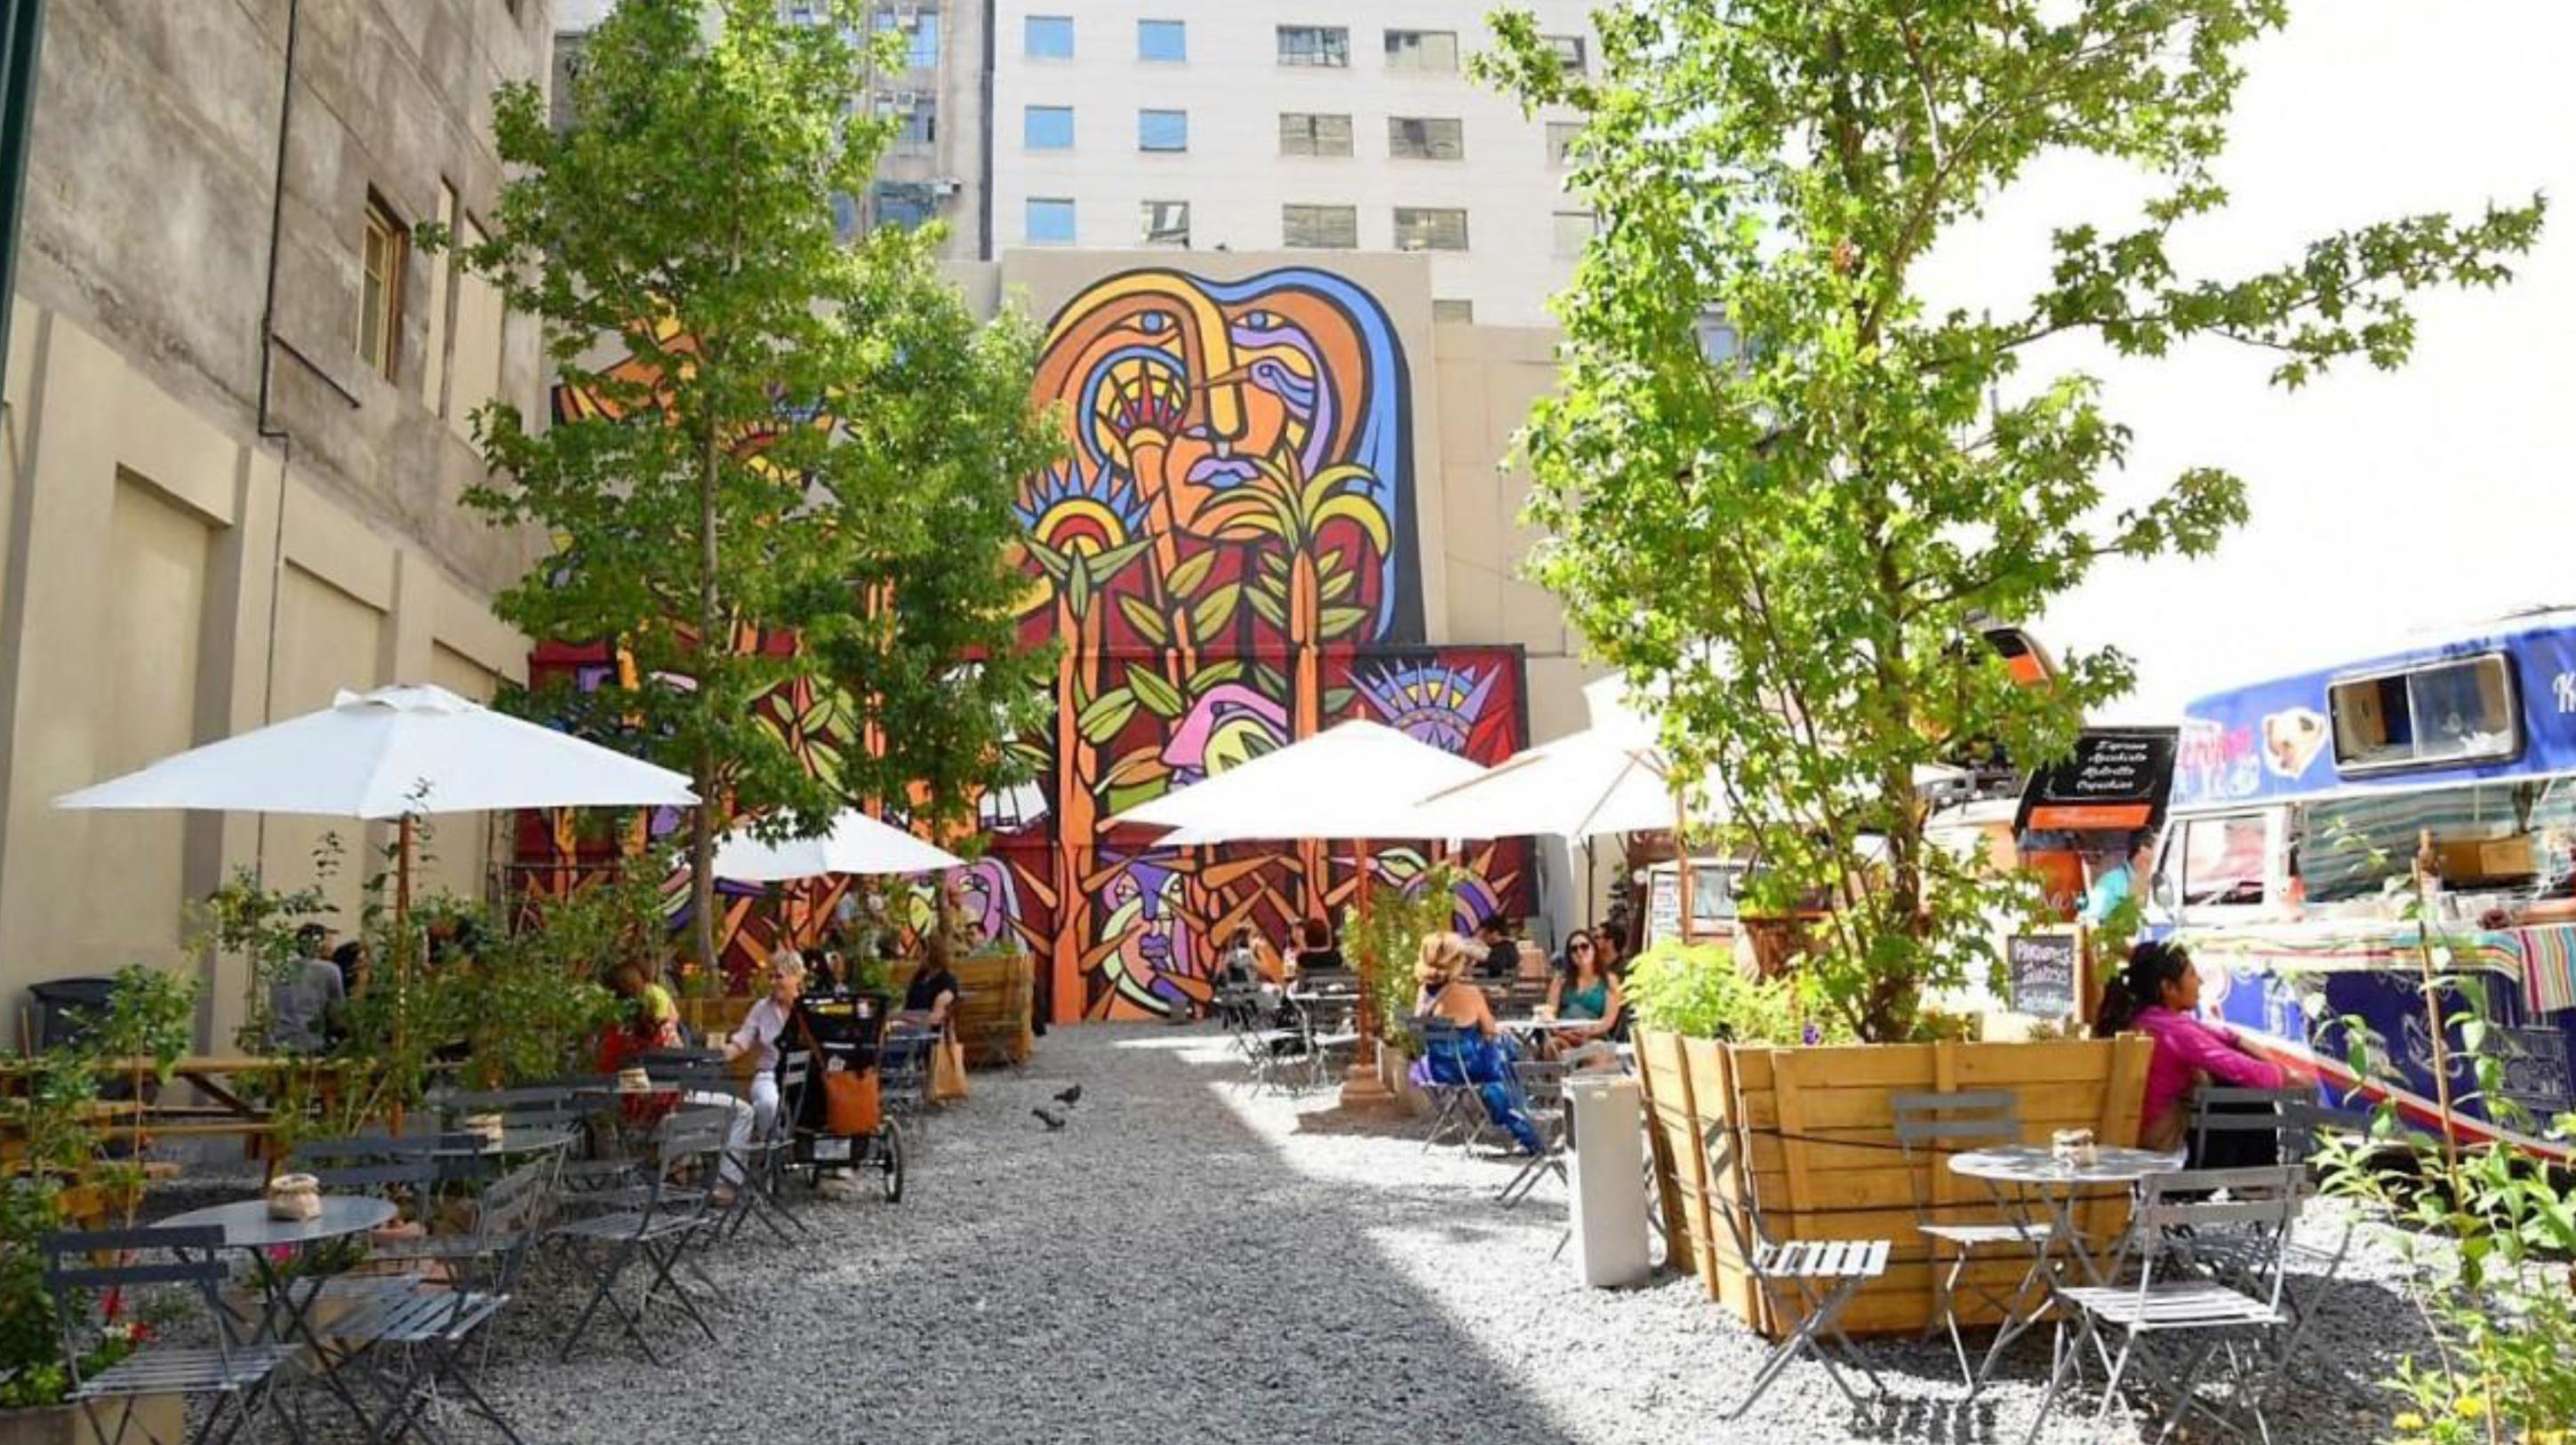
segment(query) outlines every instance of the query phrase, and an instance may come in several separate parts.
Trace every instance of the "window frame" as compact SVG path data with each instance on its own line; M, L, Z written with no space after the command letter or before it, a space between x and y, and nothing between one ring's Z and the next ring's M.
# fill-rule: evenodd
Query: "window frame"
M1283 202L1281 208L1283 249L1358 250L1358 208L1356 204ZM1349 221L1348 244L1334 242L1300 241L1293 239L1290 224L1291 213L1309 213L1316 218L1329 214L1337 218L1345 218Z
M1077 54L1074 19L1071 15L1030 14L1023 17L1023 43L1022 58L1029 60L1067 61L1075 59ZM1063 48L1060 52L1039 49L1036 44L1040 25L1062 25Z
M359 265L359 302L352 348L371 371L388 382L398 379L400 327L411 232L381 194L369 188L363 213ZM370 348L368 333L371 320L377 329L376 346Z
M1471 249L1472 239L1468 208L1452 206L1395 206L1393 210L1393 250L1409 253L1441 252L1453 254L1466 252ZM1421 245L1407 245L1406 240L1407 217L1411 217L1419 224L1432 218L1454 216L1457 220L1458 244L1450 247L1436 244L1436 238Z
M1579 121L1545 121L1543 132L1547 163L1551 169L1566 169L1570 164L1570 146L1580 138L1585 125ZM1564 144L1559 143L1559 132L1563 133Z
M1312 25L1283 25L1275 26L1276 63L1281 67L1312 69L1350 69L1350 32L1348 26ZM1312 34L1320 43L1302 59L1289 47L1288 37L1292 34ZM1333 46L1323 42L1331 36L1339 36L1337 59Z
M2328 680L2326 720L2335 769L2341 775L2356 776L2489 765L2518 759L2527 746L2518 669L2510 652L2502 649L2488 649L2439 659L2334 676ZM2426 752L2418 723L2416 682L2431 675L2493 666L2501 685L2501 714L2507 725L2499 744L2435 753ZM2411 750L2403 756L2374 757L2348 754L2341 696L2351 689L2382 684L2404 679Z
M1077 137L1074 107L1067 105L1024 105L1022 147L1023 151L1069 151L1075 148ZM1034 132L1037 120L1041 116L1061 115L1064 119L1063 141L1059 144L1043 142Z
M1078 211L1076 198L1068 196L1024 196L1023 215L1023 243L1035 246L1072 246L1079 244ZM1035 221L1041 207L1061 207L1066 224L1066 234L1060 237L1038 235Z
M1464 130L1463 118L1443 116L1403 116L1390 114L1387 118L1388 155L1390 160L1456 163L1465 161ZM1419 151L1403 150L1400 140L1407 127L1420 127L1423 139ZM1453 154L1442 154L1433 127L1449 126L1454 144Z
M1186 249L1190 246L1191 203L1186 199L1145 199L1140 201L1140 244L1149 247L1170 247ZM1180 222L1174 237L1171 227L1156 228L1157 208L1178 207Z
M1426 74L1455 74L1459 72L1461 55L1457 31L1404 28L1388 28L1383 31L1385 67L1389 71ZM1411 52L1418 58L1423 50L1422 42L1435 38L1445 38L1448 44L1447 64L1443 65L1425 64L1419 58L1403 63L1398 63L1399 37L1413 41Z
M1435 324L1475 324L1473 298L1460 298L1435 297L1432 302L1432 319Z
M1354 116L1348 113L1304 112L1280 112L1280 156L1325 159L1348 159L1355 157L1355 131ZM1312 148L1304 150L1288 149L1289 121L1299 118L1307 122L1306 136ZM1339 121L1344 146L1338 150L1321 149L1323 131L1318 122Z
M1137 21L1137 40L1136 59L1141 62L1159 64L1187 63L1187 21L1183 19L1153 18L1140 17ZM1169 27L1179 38L1178 52L1168 55L1158 55L1150 52L1147 37L1161 27Z
M1186 154L1189 150L1189 116L1187 109L1140 108L1137 112L1137 149L1140 154ZM1167 122L1176 121L1178 126L1178 144L1151 144L1149 125L1158 120Z
M1599 217L1594 211L1551 211L1551 254L1553 259L1579 259L1588 245L1599 233ZM1579 218L1586 224L1582 240L1570 250L1566 249L1566 237L1563 223Z
M1547 34L1540 37L1543 43L1556 53L1561 69L1566 72L1577 75L1588 75L1589 49L1589 36L1577 34Z

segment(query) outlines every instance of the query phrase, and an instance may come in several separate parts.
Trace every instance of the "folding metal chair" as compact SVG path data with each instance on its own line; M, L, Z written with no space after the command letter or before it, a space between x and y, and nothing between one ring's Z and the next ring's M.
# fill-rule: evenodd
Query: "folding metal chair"
M890 1024L884 1034L878 1053L881 1107L898 1117L916 1122L925 1113L932 1051L940 1039L936 1032L906 1024Z
M1741 1418L1799 1355L1812 1356L1856 1409L1866 1410L1872 1398L1884 1399L1887 1387L1838 1322L1841 1313L1861 1286L1885 1274L1893 1246L1886 1239L1772 1242L1749 1171L1740 1198L1715 1183L1735 1174L1738 1160L1750 1152L1732 1124L1721 1122L1706 1131L1711 1179L1703 1182L1712 1207L1722 1217L1767 1309L1790 1328L1756 1372L1743 1399L1722 1418ZM1844 1365L1859 1372L1870 1382L1872 1397L1864 1398L1844 1376Z
M39 1243L73 1402L78 1404L93 1438L107 1445L123 1445L130 1431L166 1445L133 1415L133 1401L148 1395L218 1396L217 1403L188 1438L196 1442L227 1440L264 1415L274 1413L278 1371L301 1352L300 1344L238 1342L216 1291L225 1278L220 1226L147 1228L46 1234ZM87 1349L78 1332L88 1324L95 1297L113 1293L131 1306L141 1288L167 1285L192 1287L217 1323L210 1345L187 1347L146 1346L99 1373L84 1376L80 1363ZM112 1429L102 1417L101 1404L119 1404Z
M2024 1440L2036 1440L2069 1374L2088 1347L2101 1353L2106 1331L2120 1337L2091 1432L2101 1439L2132 1360L2158 1375L2174 1397L2152 1438L2162 1441L2195 1412L2242 1436L2242 1424L2200 1398L2195 1387L2210 1361L2247 1334L2270 1336L2291 1321L2283 1302L2284 1254L2301 1202L2298 1165L2228 1170L2178 1171L2146 1178L2110 1277L2115 1278L2131 1258L2139 1263L2138 1283L2063 1287L2057 1295L2071 1310L2076 1339L2062 1346L2044 1398ZM2263 1376L2281 1363L2275 1349L2223 1352L2235 1375L2230 1404L2241 1395L2259 1435L2270 1440L2261 1411L2268 1384ZM2190 1340L2189 1354L2162 1368L2141 1342L2169 1337ZM2227 1241L2224 1270L2208 1268L2209 1251L2219 1241Z
M2312 1086L2269 1090L2215 1086L2199 1088L2192 1099L2190 1156L2198 1168L2236 1166L2249 1140L2265 1158L2241 1160L2245 1164L2275 1164L2298 1167L2298 1186L2304 1196L2316 1193L2305 1167L2315 1150L2318 1133L2338 1125L2361 1126L2321 1104ZM2338 1278L2356 1235L2353 1224L2347 1217L2329 1250L2306 1244L2294 1237L2286 1248L2282 1298L2292 1322L2271 1340L2283 1365L2299 1350L2313 1316L2310 1299ZM2224 1253L2224 1240L2202 1246L2205 1259ZM2325 1360L2326 1367L2341 1371L2341 1362Z
M1561 1183L1570 1182L1564 1156L1571 1132L1565 1090L1570 1065L1562 1061L1514 1059L1508 1068L1521 1103L1538 1133L1542 1146L1540 1153L1530 1155L1496 1198L1503 1208L1512 1208L1529 1196L1546 1178L1553 1177Z
M1471 1149L1484 1137L1489 1126L1477 1085L1470 1082L1466 1032L1457 1023L1438 1017L1426 1017L1420 1021L1424 1053L1423 1089L1435 1108L1423 1143L1426 1152L1444 1142L1454 1142ZM1450 1136L1463 1130L1455 1140Z
M373 1377L388 1400L388 1410L371 1437L395 1440L420 1425L443 1389L453 1389L468 1409L516 1445L520 1438L505 1416L479 1391L466 1365L478 1341L488 1342L490 1324L506 1306L548 1204L555 1172L551 1159L541 1159L510 1172L483 1190L471 1235L437 1241L450 1276L442 1282L413 1278L403 1290L384 1290L329 1328L328 1341L343 1363Z
M2011 1146L2022 1140L2016 1093L1999 1090L1896 1093L1891 1098L1894 1130L1905 1162L1918 1231L1926 1241L1935 1285L1934 1318L1923 1337L1946 1330L1971 1399L1981 1388L2002 1350L2031 1327L2036 1313L2027 1307L2046 1297L2046 1244L2054 1225L2011 1221L1961 1221L1943 1217L1936 1179L1948 1177L1947 1156L1962 1149ZM1957 1312L1957 1288L1980 1249L2028 1256L2029 1263L2014 1290L2005 1295L1978 1281L1969 1281L1973 1293L2002 1312L1996 1333L1979 1363L1971 1366Z
M1345 1066L1356 1059L1361 1036L1356 1025L1357 1001L1355 997L1314 998L1298 1006L1305 1019L1306 1067L1311 1087L1321 1089L1332 1084L1334 1062L1339 1059Z
M709 1225L709 1190L682 1181L685 1173L710 1170L724 1149L729 1120L721 1110L682 1110L665 1120L641 1195L627 1207L615 1207L557 1224L549 1233L591 1277L593 1292L559 1347L558 1358L568 1358L604 1304L651 1362L661 1363L643 1329L643 1318L656 1298L667 1292L675 1306L713 1343L717 1337L694 1298L676 1276L693 1238ZM616 1286L629 1269L640 1262L651 1272L632 1311L616 1297Z
M811 1053L800 1051L783 1054L777 1078L777 1106L765 1129L756 1125L744 1164L745 1178L721 1230L725 1238L736 1238L755 1216L782 1242L793 1242L795 1235L810 1234L810 1227L793 1211L787 1190L788 1164L793 1157L794 1127L812 1071Z

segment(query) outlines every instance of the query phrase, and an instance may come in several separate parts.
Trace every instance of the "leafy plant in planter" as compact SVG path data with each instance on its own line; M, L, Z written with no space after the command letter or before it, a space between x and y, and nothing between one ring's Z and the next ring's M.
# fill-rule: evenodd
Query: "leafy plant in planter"
M1751 1043L1848 1042L1850 1033L1833 1014L1814 1011L1793 978L1766 980L1746 976L1727 948L1713 944L1686 945L1669 940L1654 945L1630 964L1623 985L1624 1000L1644 1028L1695 1037Z
M1359 974L1373 1010L1378 1040L1410 1056L1421 1051L1411 1015L1417 985L1413 973L1422 939L1451 927L1459 871L1453 864L1438 861L1405 886L1372 883L1366 917L1355 904L1345 907L1341 930L1342 952Z
M2115 650L2070 654L2048 686L2024 686L1980 635L2042 614L2105 557L2205 556L2248 513L2243 481L2215 467L2189 467L2135 506L2114 507L2102 481L2128 460L2132 435L2106 407L2103 384L2052 350L2078 341L2138 361L2231 342L2268 352L2275 384L2293 389L2351 362L2396 368L2416 339L2411 297L2428 286L2495 287L2540 235L2542 200L2361 224L2240 274L2194 275L2188 225L2229 203L2219 169L2248 49L2288 21L2285 0L2001 0L1974 6L1772 0L1639 0L1600 10L1595 65L1568 69L1533 14L1506 10L1476 71L1523 101L1582 115L1567 184L1600 223L1556 312L1565 327L1560 394L1539 403L1520 445L1533 476L1534 569L1599 655L1661 699L1666 743L1690 777L1713 768L1764 862L1746 911L1772 913L1809 890L1832 895L1812 944L1820 1004L1870 1042L1909 1039L1926 996L1994 965L1989 921L2012 907L2014 879L1933 844L1916 769L1998 752L2025 768L2065 755L2086 712L2128 690L2132 669ZM1990 265L1991 312L1950 305L1927 281L1928 257L1978 240L1964 234L2018 178L2062 155L2127 170L2148 192L2130 212L2069 217L2021 284Z

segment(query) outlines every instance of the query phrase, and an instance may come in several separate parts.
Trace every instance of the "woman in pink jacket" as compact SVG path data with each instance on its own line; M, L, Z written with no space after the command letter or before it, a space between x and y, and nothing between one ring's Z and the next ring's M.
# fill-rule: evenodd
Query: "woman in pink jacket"
M2247 1052L2227 1031L2197 1018L2200 977L2183 947L2149 940L2135 945L2123 971L2106 986L2095 1024L2096 1037L2109 1038L2125 1032L2144 1032L2155 1040L2144 1093L2140 1146L2162 1150L2183 1148L2188 1132L2191 1094L2201 1083L2211 1081L2238 1087L2280 1089L2292 1082L2286 1071Z

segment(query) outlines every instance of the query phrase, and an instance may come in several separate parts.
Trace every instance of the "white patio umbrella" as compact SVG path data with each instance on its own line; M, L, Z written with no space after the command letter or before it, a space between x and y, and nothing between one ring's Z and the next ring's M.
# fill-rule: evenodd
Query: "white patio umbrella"
M770 842L755 837L747 826L733 830L718 844L714 869L716 877L739 882L770 882L837 874L911 874L966 866L963 859L853 808L837 814L828 834Z
M686 776L550 729L493 711L434 685L396 685L361 694L341 690L330 707L165 758L136 772L58 797L56 808L259 812L400 822L396 898L397 940L408 913L414 820L421 816L525 808L596 806L691 806L699 802Z
M1620 737L1612 730L1596 728L1567 736L1517 754L1478 776L1424 796L1418 810L1444 837L1487 838L1546 835L1581 841L1601 834L1669 829L1676 821L1669 766L1652 742Z
M1466 782L1484 771L1479 765L1380 724L1353 719L1117 815L1111 822L1173 829L1165 843L1191 845L1236 841L1345 839L1359 841L1439 837L1415 803L1429 793Z

